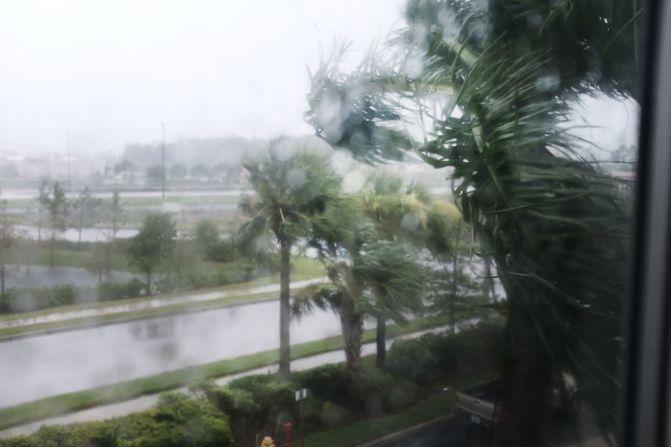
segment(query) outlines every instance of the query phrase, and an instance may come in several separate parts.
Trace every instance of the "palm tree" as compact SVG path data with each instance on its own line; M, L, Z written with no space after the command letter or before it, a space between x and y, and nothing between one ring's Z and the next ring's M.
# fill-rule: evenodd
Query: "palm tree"
M496 0L492 2L409 0L405 12L407 25L395 40L404 53L400 63L421 56L421 72L409 77L402 69L385 79L388 91L397 90L400 96L421 92L452 91L452 97L433 115L434 131L419 152L436 168L452 167L456 194L464 216L487 254L491 254L507 296L507 358L503 373L504 391L501 420L496 435L496 445L541 446L551 417L553 378L568 370L577 378L584 399L591 404L603 429L614 426L618 382L616 371L622 356L622 307L630 234L627 202L621 196L616 181L575 152L578 140L565 126L570 101L583 92L639 97L639 69L638 48L640 3L635 1L592 1ZM414 112L421 117L427 111L420 106Z
M330 207L340 196L341 179L331 168L329 158L300 142L286 138L271 141L268 152L258 156L245 159L242 163L255 194L244 196L239 203L240 208L250 219L240 227L237 236L238 244L242 250L260 262L266 262L276 251L275 244L279 245L280 290L280 377L287 379L290 373L290 261L292 249L299 242L309 237L318 221L317 217Z
M400 177L378 171L371 176L362 191L341 202L335 211L321 216L322 223L314 234L310 244L318 249L319 257L332 283L329 287L309 289L293 304L294 315L301 315L317 308L334 310L340 317L343 333L347 363L351 370L359 369L362 326L364 319L370 317L376 319L377 366L384 366L386 350L386 321L391 320L401 324L406 322L408 314L418 314L422 308L422 294L426 268L419 251L427 248L434 254L449 252L449 246L445 234L448 220L443 208L436 205L425 191L417 184L405 185Z
M48 195L43 199L47 212L48 223L51 231L49 249L49 264L52 270L54 266L54 257L53 255L57 233L65 231L67 227L67 221L68 203L65 191L58 182L55 182Z
M323 224L316 229L311 240L311 245L316 248L332 284L326 287L307 288L293 304L293 313L297 317L310 312L315 308L330 309L339 315L341 324L348 368L354 372L360 368L361 341L364 319L368 317L391 319L397 322L405 322L407 312L418 312L421 302L418 298L422 287L423 267L416 257L411 255L413 248L406 243L381 239L374 223L362 214L359 197L350 197L349 200L341 200L337 209L322 216Z
M371 175L361 194L360 201L363 211L375 225L379 238L387 241L394 242L405 250L405 256L419 258L418 250L427 248L435 255L445 255L451 251L447 236L449 221L446 214L442 213L440 207L435 207L433 197L418 183L405 184L401 177L380 171ZM386 287L378 288L377 296L379 300L376 327L376 363L378 367L384 367L386 352L386 321L396 315L395 320L399 320L399 310L417 313L421 308L422 275L405 265L409 273L417 274L417 279L405 278L402 292L408 295L402 306L388 295L388 291L397 292L394 287ZM391 262L395 259L392 255L387 261ZM394 302L394 306L390 307L387 302ZM408 251L408 245L414 246Z
M412 139L404 130L397 128L402 118L394 105L384 94L383 84L375 78L382 78L375 53L373 50L353 72L345 74L338 68L348 48L342 47L333 53L329 59L323 61L315 74L310 73L311 89L308 98L309 109L305 114L306 121L314 127L316 135L323 139L331 145L349 150L357 159L372 162L388 159L401 160L405 150L415 147Z
M612 427L618 383L616 372L621 356L621 318L629 236L627 204L618 193L617 182L576 153L577 139L565 130L569 102L578 93L599 91L636 94L636 80L635 67L635 6L628 2L573 2L572 8L558 14L543 2L501 2L487 10L479 9L474 2L429 2L459 24L451 30L427 15L417 14L424 7L417 2L409 2L407 41L425 41L426 85L450 85L459 95L437 121L434 138L420 150L435 167L451 166L459 183L455 190L466 218L477 233L485 251L492 254L507 294L508 319L507 330L508 355L502 376L506 385L497 440L498 445L540 445L547 434L543 430L551 421L553 380L563 371L570 371L578 380L583 393L605 428ZM532 30L517 17L531 17L540 20L538 30ZM483 22L492 26L490 37L475 32ZM417 36L418 20L433 31ZM590 72L590 63L600 62L599 77Z

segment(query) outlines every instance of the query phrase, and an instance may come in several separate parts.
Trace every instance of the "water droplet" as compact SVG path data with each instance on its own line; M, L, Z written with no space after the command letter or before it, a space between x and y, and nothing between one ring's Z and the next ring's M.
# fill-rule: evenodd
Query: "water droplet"
M287 174L287 182L290 187L295 190L302 188L305 184L307 179L306 174L304 170L299 168L295 168L290 170Z
M403 216L400 224L401 228L407 231L413 232L417 230L419 226L420 222L419 217L414 214L407 213Z
M365 184L366 180L365 176L361 172L357 171L351 171L345 175L342 182L343 192L350 194L358 192L363 186Z
M527 25L530 29L535 30L537 30L541 28L543 24L544 20L540 13L530 13L527 17L526 22L527 20Z
M560 80L560 76L558 70L548 70L536 80L536 88L542 91L549 92L555 91L559 88Z

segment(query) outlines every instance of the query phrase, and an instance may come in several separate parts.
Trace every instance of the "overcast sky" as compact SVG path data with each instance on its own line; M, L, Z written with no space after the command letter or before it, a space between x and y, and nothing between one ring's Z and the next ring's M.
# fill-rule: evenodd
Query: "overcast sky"
M71 130L73 151L120 151L127 142L148 142L160 139L161 121L166 123L166 139L219 137L233 134L248 137L271 137L286 134L303 134L313 131L303 120L309 82L305 66L316 67L322 55L328 55L335 41L351 41L353 51L348 60L354 62L376 40L383 40L391 30L402 24L400 13L403 0L243 0L0 0L0 151L65 151L67 130ZM635 143L637 107L614 100L587 100L579 114L592 123L606 128L580 131L581 135L610 148Z
M65 149L67 129L72 132L73 150L121 150L125 142L153 141L160 138L160 122L165 121L167 139L235 135L264 137L311 132L303 120L309 84L305 66L316 67L322 54L327 54L335 39L351 41L354 51L363 51L376 39L382 39L400 20L401 0L341 0L337 2L309 0L257 0L235 1L213 0L91 0L74 1L52 0L0 0L0 151L60 151Z

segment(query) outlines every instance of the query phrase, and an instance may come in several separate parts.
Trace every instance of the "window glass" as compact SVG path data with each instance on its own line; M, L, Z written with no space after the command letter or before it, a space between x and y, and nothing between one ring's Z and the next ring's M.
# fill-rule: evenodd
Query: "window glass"
M31 0L0 5L0 446L264 446L279 445L474 446L615 445L622 396L632 238L632 222L646 1L432 0L187 2Z

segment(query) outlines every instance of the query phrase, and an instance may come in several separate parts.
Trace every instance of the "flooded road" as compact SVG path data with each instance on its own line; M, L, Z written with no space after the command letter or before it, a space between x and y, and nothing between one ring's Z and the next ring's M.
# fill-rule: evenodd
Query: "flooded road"
M137 378L161 372L272 349L279 347L278 332L279 301L269 301L260 303L228 307L200 312L135 321L32 337L0 343L0 404L0 408L53 395L76 391ZM291 324L292 345L340 334L339 320L334 313L318 311Z

